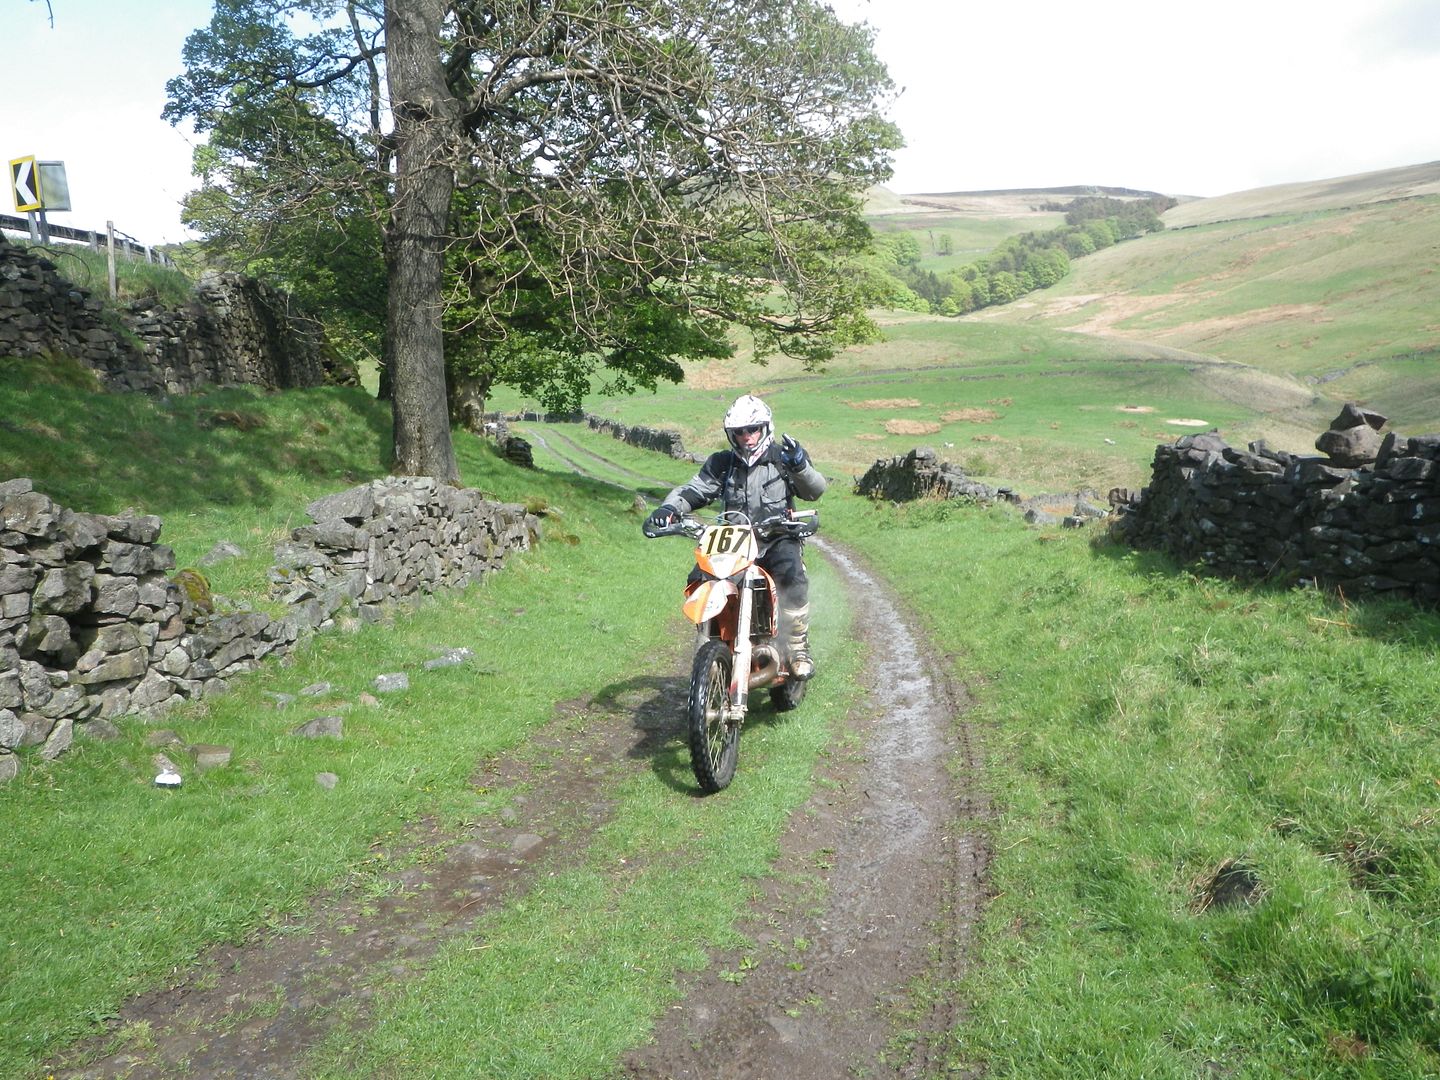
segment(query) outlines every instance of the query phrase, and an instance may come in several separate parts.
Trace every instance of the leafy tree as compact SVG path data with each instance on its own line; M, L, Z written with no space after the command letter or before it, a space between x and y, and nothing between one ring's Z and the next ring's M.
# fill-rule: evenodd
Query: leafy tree
M203 185L184 200L183 221L203 236L208 263L280 281L306 311L323 312L328 337L348 356L368 355L378 364L385 327L386 293L380 215L387 196L333 125L307 108L271 116L268 127L257 131L242 111L217 116L206 143L195 150L195 170ZM310 174L326 181L305 194L308 213L294 214L294 198L267 166L275 150L305 157Z
M995 273L988 280L989 303L994 304L1002 304L1011 302L1024 293L1020 283L1015 274L1003 270Z
M1115 236L1113 228L1107 219L1099 219L1086 222L1081 228L1094 244L1096 250L1100 250L1113 245L1115 241Z
M1096 249L1094 240L1085 232L1079 229L1068 230L1061 241L1064 249L1071 258L1078 258L1093 253Z
M852 261L867 241L859 195L887 177L897 134L875 109L890 85L865 28L848 26L815 0L640 0L387 0L218 0L211 23L186 41L185 74L169 83L166 117L212 133L206 188L191 207L215 237L229 213L238 237L277 261L330 245L362 256L378 234L385 270L384 362L393 379L396 471L455 479L444 369L446 333L468 378L513 381L557 400L575 400L597 368L619 389L681 376L674 358L725 352L731 325L749 328L760 358L780 350L814 364L874 331L863 310L869 286Z

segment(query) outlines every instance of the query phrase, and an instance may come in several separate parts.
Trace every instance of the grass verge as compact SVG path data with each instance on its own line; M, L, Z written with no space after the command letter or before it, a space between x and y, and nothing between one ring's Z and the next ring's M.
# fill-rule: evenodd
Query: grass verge
M1347 605L1314 592L1280 592L1198 577L1153 555L1092 544L1085 534L1026 529L1009 512L938 503L878 508L851 500L832 506L831 524L924 612L940 648L951 653L978 701L973 720L987 732L989 780L996 803L992 889L978 962L958 992L974 1006L956 1037L957 1057L1000 1077L1197 1076L1415 1077L1440 1073L1440 951L1433 929L1440 912L1440 751L1434 702L1440 697L1440 617L1386 604Z

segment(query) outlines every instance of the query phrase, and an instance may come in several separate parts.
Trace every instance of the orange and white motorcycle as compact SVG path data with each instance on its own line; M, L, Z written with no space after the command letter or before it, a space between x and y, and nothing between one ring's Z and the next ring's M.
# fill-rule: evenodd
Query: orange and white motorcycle
M725 511L709 526L695 517L681 517L667 527L643 529L648 538L681 534L696 540L696 570L687 586L683 612L696 624L703 638L694 659L688 698L688 728L692 766L701 788L710 794L730 784L737 764L740 729L748 710L750 690L769 688L771 701L777 711L793 710L804 699L807 682L792 676L779 634L780 599L773 577L757 564L761 543L784 535L803 539L818 531L818 512L804 510L753 524L743 512Z

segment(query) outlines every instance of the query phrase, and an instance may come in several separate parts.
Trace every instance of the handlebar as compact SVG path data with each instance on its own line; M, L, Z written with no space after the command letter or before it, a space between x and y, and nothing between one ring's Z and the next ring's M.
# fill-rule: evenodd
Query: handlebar
M803 511L791 516L776 516L759 523L754 527L762 539L772 539L779 536L789 536L799 539L814 535L819 529L818 511Z
M698 519L691 517L678 517L671 524L657 529L652 529L648 523L641 527L644 537L652 539L667 536L683 535L697 540L702 533L705 526Z
M763 540L770 540L782 536L790 536L799 539L814 535L819 529L818 510L796 512L792 515L778 515L753 524L756 533ZM654 530L647 524L641 528L646 538L683 535L695 540L701 536L706 526L700 519L693 516L685 515L678 518L670 525ZM739 511L721 512L717 520L721 523L752 525L747 516Z

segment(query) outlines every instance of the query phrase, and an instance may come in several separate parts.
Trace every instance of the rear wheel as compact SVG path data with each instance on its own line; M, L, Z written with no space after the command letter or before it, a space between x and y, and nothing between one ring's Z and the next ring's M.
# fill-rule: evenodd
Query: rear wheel
M808 680L800 680L791 678L779 685L771 687L769 692L772 705L777 712L785 712L798 708L805 696Z
M703 643L694 660L688 706L689 739L693 771L702 790L711 794L725 788L733 777L738 757L739 719L732 715L728 697L733 661L729 647L721 640L711 639Z

